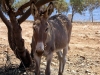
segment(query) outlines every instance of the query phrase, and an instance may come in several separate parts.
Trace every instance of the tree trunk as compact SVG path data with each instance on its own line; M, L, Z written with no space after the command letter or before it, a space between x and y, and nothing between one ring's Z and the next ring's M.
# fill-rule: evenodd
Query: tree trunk
M92 24L93 22L93 12L91 12L92 18Z
M27 49L25 49L24 44L24 39L22 39L21 30L22 30L16 18L14 12L13 14L12 10L9 10L8 14L10 18L10 20L9 22L3 14L0 8L0 16L2 20L5 24L8 30L8 40L10 47L14 52L17 58L19 58L21 61L21 63L22 61L25 67L29 67L32 63L32 61L29 53Z
M24 66L29 67L32 63L32 62L31 58L27 49L25 49L24 43L24 39L22 38L22 34L21 33L22 29L19 24L15 16L15 15L11 9L8 13L10 18L11 24L12 22L12 29L13 27L12 31L14 32L12 32L15 45L15 47L14 51L18 59L19 58L24 64Z
M71 22L73 22L74 10L72 6L72 15Z

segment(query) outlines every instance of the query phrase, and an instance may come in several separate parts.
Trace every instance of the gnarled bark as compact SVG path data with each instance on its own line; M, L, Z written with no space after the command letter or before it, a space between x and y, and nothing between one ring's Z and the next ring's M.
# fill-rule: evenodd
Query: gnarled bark
M32 62L31 58L27 49L25 49L24 42L24 38L23 40L21 32L22 30L16 18L15 14L12 9L10 5L8 5L10 4L5 1L5 6L6 4L9 9L7 13L8 13L10 20L10 22L8 21L7 20L3 14L2 11L0 12L2 15L1 14L2 19L6 25L8 30L8 38L9 44L11 48L14 52L17 58L18 58L23 62L24 66L29 67L30 66Z

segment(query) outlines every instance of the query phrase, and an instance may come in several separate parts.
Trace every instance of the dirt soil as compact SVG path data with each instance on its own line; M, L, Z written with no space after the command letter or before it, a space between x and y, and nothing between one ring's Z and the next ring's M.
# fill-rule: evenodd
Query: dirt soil
M63 75L100 75L100 23L73 23L73 27L72 32L70 44L70 50L69 50L67 55L66 56L67 60ZM10 49L7 38L7 29L5 25L1 20L0 23L0 67L7 65L8 63L7 58L7 54L10 60L10 64L15 65L19 65L20 63L19 59L16 58L12 50ZM22 33L23 37L25 40L25 46L29 51L31 50L30 46L32 35L32 22L28 22L30 21L26 22L25 22L21 24L22 28L23 28ZM51 75L57 75L58 73L58 68L59 64L58 59L56 54L54 54L54 56L52 60L51 67ZM41 63L41 71L44 71L45 70L46 62L43 56L42 60L43 59Z

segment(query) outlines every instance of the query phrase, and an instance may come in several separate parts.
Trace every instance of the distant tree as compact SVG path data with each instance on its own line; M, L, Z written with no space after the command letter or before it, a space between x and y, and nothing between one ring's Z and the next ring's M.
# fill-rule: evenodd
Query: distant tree
M73 17L75 13L80 13L81 15L83 10L84 11L86 7L85 8L84 0L70 0L70 4L72 7L72 17L71 21L73 21Z
M68 2L67 4L66 0L56 0L55 2L54 0L55 7L58 13L64 12L68 12L69 8L68 7Z
M93 23L93 10L99 7L100 7L100 0L84 0L84 3L87 10L89 10L89 12Z
M22 30L21 26L20 26L22 22L26 20L31 13L30 10L30 6L32 1L34 1L34 2L36 5L38 9L43 5L49 2L54 1L55 7L58 11L59 12L63 12L67 10L67 2L66 4L65 0L0 0L0 17L5 24L8 30L8 40L10 47L13 51L15 53L16 57L20 59L23 63L25 67L29 67L32 63L32 61L30 55L28 51L25 47L24 43L24 39L22 37ZM3 12L4 12L9 16L10 20L10 21L7 19ZM16 17L20 16L19 17L19 18ZM60 8L59 6L60 4ZM58 4L55 4L56 3Z

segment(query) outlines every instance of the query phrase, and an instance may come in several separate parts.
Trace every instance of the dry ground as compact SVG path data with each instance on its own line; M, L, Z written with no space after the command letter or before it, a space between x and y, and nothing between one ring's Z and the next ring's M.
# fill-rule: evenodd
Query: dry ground
M64 75L100 75L100 23L73 23L72 36L71 35L70 47L70 51L69 49L68 53L66 57L67 57L66 67L65 65ZM20 62L15 56L9 47L9 45L7 39L7 30L5 25L1 20L0 23L0 67L5 66L7 58L7 53L8 51L8 55L10 58L11 63L10 61L10 63L15 65L19 65ZM32 33L32 22L23 22L25 23L21 23L23 24L21 25L23 29L22 34L23 32L23 38L25 39L25 43L26 47L29 51L31 50L30 46ZM51 66L51 75L57 75L58 69L58 63L59 65L58 60L56 54L54 54L54 55ZM41 65L41 70L44 71L46 63L45 59L43 58Z

